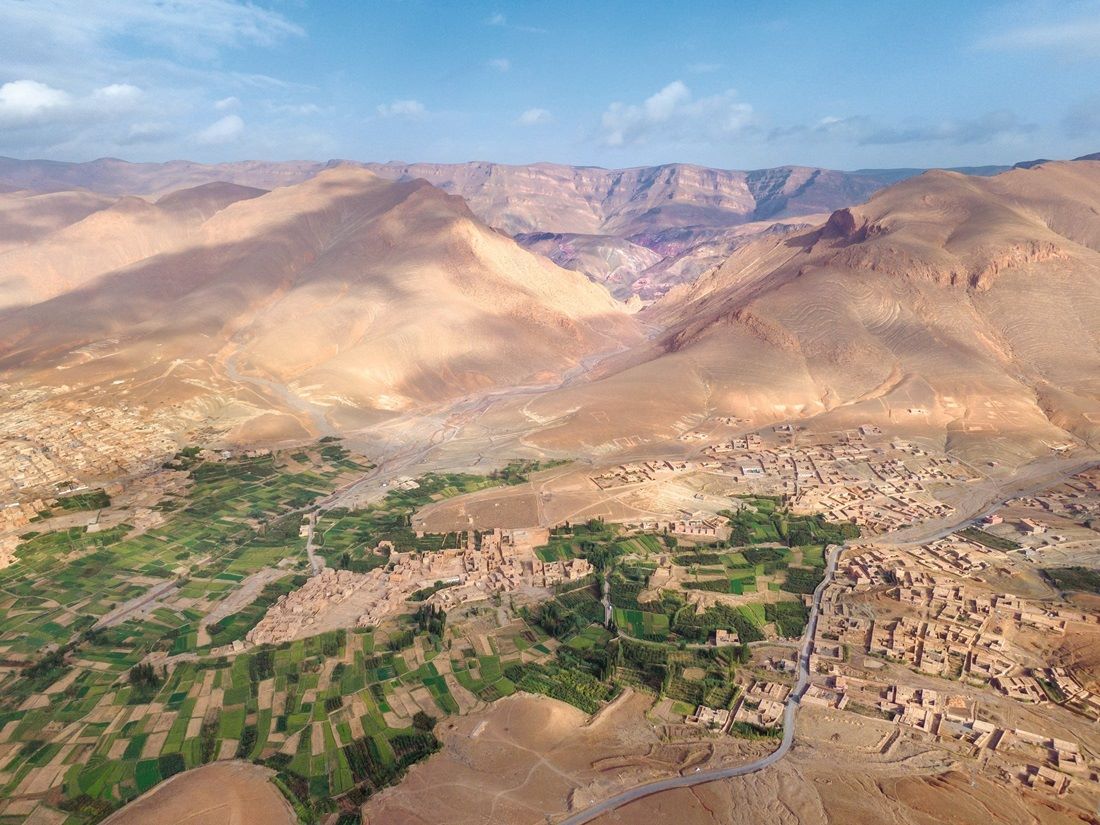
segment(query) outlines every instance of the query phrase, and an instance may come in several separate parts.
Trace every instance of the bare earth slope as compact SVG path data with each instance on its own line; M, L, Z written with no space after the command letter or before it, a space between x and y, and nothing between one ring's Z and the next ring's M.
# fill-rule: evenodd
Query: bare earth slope
M473 211L491 224L511 234L534 231L631 237L686 226L726 227L757 220L819 212L862 201L885 184L877 176L795 166L753 171L723 170L680 164L612 170L595 167L576 167L544 163L516 166L480 162L459 164L369 164L371 169L386 177L402 179L423 178L468 200Z
M37 241L49 234L85 218L92 213L110 205L114 198L80 190L74 191L42 194L24 190L6 192L0 191L0 253Z
M218 182L226 182L267 189L300 183L332 164L313 161L244 161L214 165L183 161L172 161L164 163L134 163L108 157L82 163L45 160L26 160L0 157L0 183L14 188L46 193L82 189L106 195L136 195L158 197L180 189Z
M193 396L261 381L294 388L271 400L275 407L304 402L376 412L400 410L425 402L438 403L475 389L543 382L577 365L581 358L633 338L633 322L601 286L530 253L478 221L461 201L423 182L389 183L358 167L336 167L299 184L256 196L254 190L231 189L248 196L214 211L229 192L197 190L164 198L155 205L125 201L126 208L173 224L179 242L106 273L83 273L80 284L43 302L0 313L0 368L24 377L47 375L80 388L108 380L139 379L151 396L172 384L175 392ZM119 222L117 228L132 245L133 220Z
M833 417L886 420L896 427L944 433L955 446L1013 434L1013 448L1024 451L1077 437L1095 442L1100 431L1100 162L1051 163L986 179L934 171L884 190L864 206L841 210L816 229L756 240L691 285L680 287L643 314L643 319L663 330L649 352L637 352L629 366L604 380L535 401L525 411L553 424L542 436L547 442L600 444L622 437L655 438L673 435L678 420L709 414L742 416L760 422L832 412Z
M232 203L264 194L264 190L223 183L212 183L174 193L154 203L132 196L126 196L33 242L0 253L0 308L37 303L69 291L99 276L158 254L185 247L193 242L202 223L218 211ZM59 199L80 193L58 193L38 196L28 200Z
M465 199L478 217L567 268L575 269L608 286L617 297L657 298L672 285L688 281L714 263L716 246L727 253L786 218L824 212L864 201L873 192L917 170L871 170L851 172L792 166L750 171L724 170L681 164L613 170L552 164L508 165L480 162L449 164L391 162L360 164L386 178L404 181L423 179ZM108 158L85 163L0 159L0 185L51 193L79 187L115 196L125 194L155 197L182 188L220 181L266 189L295 184L341 162L244 162L208 166L182 161L136 164Z
M463 164L395 163L369 165L377 174L398 179L424 178L448 192L462 195L481 219L515 236L527 246L606 285L620 298L637 295L648 300L662 295L670 285L690 280L712 262L712 247L717 244L729 252L779 219L832 210L862 201L889 182L889 175L848 172L793 166L751 171L723 170L680 164L614 170L543 163L520 166L476 162Z

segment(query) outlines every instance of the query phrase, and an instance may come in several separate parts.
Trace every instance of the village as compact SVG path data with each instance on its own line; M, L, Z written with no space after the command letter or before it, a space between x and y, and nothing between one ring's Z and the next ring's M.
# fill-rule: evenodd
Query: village
M397 551L391 545L377 547L375 553L387 555L388 563L365 574L327 568L300 588L280 598L244 640L253 645L276 644L344 626L375 627L387 619L407 611L410 601L426 603L447 610L496 595L526 591L532 596L545 595L553 586L582 579L592 573L592 567L584 558L545 562L536 557L534 548L546 543L549 535L546 529L504 530L498 528L484 533L468 532L463 547L427 553ZM235 649L243 649L243 643L237 641Z
M165 416L138 405L99 406L89 407L64 397L65 388L16 388L0 384L0 394L4 399L0 412L0 488L0 533L25 527L52 497L98 481L118 479L154 470L179 447L162 420Z
M626 548L626 565L645 570L645 589L635 592L638 602L654 603L672 591L694 615L719 606L756 619L760 635L741 637L730 625L688 645L724 656L743 646L752 653L713 697L688 705L659 694L652 718L690 738L724 736L767 739L781 737L789 702L799 702L799 734L812 737L819 719L848 718L886 728L874 745L882 755L918 745L941 750L1007 782L1052 795L1100 792L1100 741L1080 725L1100 721L1100 692L1090 672L1052 655L1063 640L1100 632L1100 611L1052 590L1039 565L1068 563L1097 549L1096 532L1086 524L1098 511L1100 474L1084 473L1041 493L1012 499L968 528L920 543L878 543L876 536L908 526L946 521L952 512L950 490L977 478L968 466L899 438L885 442L872 427L810 436L780 427L706 448L700 457L629 462L589 477L602 496L638 489L681 487L665 499L686 506L640 508L608 525L609 534ZM498 527L441 532L428 531L410 514L403 539L366 543L351 561L371 568L346 569L337 550L312 544L319 513L297 511L301 540L322 557L319 566L259 608L253 623L210 644L209 655L233 660L331 633L397 633L422 606L446 612L456 624L486 611L509 621L563 591L599 600L600 583L579 542L554 558L558 526ZM822 543L800 545L776 534L743 538L748 516L758 527L772 525L772 507L779 521L861 526L862 536L845 545L832 584L824 589L809 655L811 681L802 694L794 693L799 670L794 639L801 630L785 630L776 617L806 614L813 607L812 588L788 590L788 580L821 575ZM91 534L123 518L141 532L164 519L155 506L167 491L180 491L186 472L136 464L134 479L102 488L112 495L126 489L126 513L88 514L82 526ZM566 649L619 624L624 638L660 629L646 610L618 606L619 592L585 620L598 623L572 637L547 640L546 650ZM22 491L18 510L28 523L76 488L67 481ZM228 451L200 451L199 460L232 466ZM393 496L416 495L418 481L397 478ZM0 566L19 543L0 539ZM171 654L157 653L152 661L175 662ZM363 524L370 520L353 513L348 522ZM214 621L198 639L209 643Z
M1082 743L1068 734L1100 719L1100 698L1091 675L1051 664L1052 654L1067 637L1100 637L1100 612L1065 600L1043 587L1024 547L1010 548L1007 542L972 530L922 545L905 547L857 546L844 555L836 580L823 599L811 660L812 690L835 696L831 709L893 720L898 727L963 757L977 760L982 770L1010 782L1058 795L1066 793L1074 782L1100 783L1100 761L1095 742ZM1011 522L996 513L981 520L984 527L1005 525L1022 541L1040 544L1033 517L1019 516ZM1072 495L1096 494L1095 476L1068 482ZM1067 503L1063 492L1041 495L1040 501ZM897 680L907 669L917 677L910 682ZM1001 589L1010 582L1026 596ZM1042 715L1022 714L1024 709L1044 709ZM1066 510L1080 516L1091 506ZM1006 505L1006 511L1021 504L1016 500ZM1039 726L1050 719L1051 729Z
M1092 730L1100 720L1100 689L1091 670L1057 654L1100 642L1100 604L1050 586L1059 576L1045 565L1072 564L1100 548L1095 519L1100 509L1100 473L1094 468L1038 494L1011 499L972 526L934 540L912 544L878 544L864 537L842 552L834 581L823 593L809 657L810 683L798 701L809 738L846 718L882 734L866 748L882 759L900 758L922 747L939 749L1006 783L1055 796L1077 793L1093 799L1100 793L1100 742ZM738 695L727 707L698 705L682 721L719 735L780 735L798 669L795 652L763 642L749 669L737 673ZM950 463L932 462L922 474L893 459L868 464L880 480L892 479L892 495L924 492L923 484L959 472ZM819 450L812 457L783 455L791 470L783 481L789 496L816 494L819 502L837 501L836 493L816 484L824 471ZM600 480L666 476L676 470L666 463L627 465ZM777 472L774 451L769 459L754 458L766 477ZM672 705L666 701L657 708L656 717L670 719ZM856 483L852 472L840 481L841 488ZM751 443L744 438L733 449L748 450ZM796 470L801 460L807 461L805 473Z
M601 491L614 491L632 486L663 482L682 474L703 473L720 477L745 494L783 495L789 499L796 513L821 513L827 520L856 522L870 534L878 534L949 516L954 508L936 497L936 491L977 479L976 473L948 456L934 453L899 437L887 441L876 427L869 425L836 433L814 434L799 432L791 425L777 425L769 431L749 433L703 447L700 457L688 459L659 459L626 463L592 476L591 481Z

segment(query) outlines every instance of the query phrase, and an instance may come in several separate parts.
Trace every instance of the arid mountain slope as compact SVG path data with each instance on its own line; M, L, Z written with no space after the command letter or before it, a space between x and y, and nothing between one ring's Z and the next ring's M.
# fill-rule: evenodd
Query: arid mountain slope
M299 415L314 407L368 417L460 396L472 390L553 380L589 354L634 339L633 321L602 287L528 252L478 221L461 201L423 182L390 183L358 167L333 167L303 183L212 209L232 188L190 190L134 209L156 211L157 221L174 215L187 238L174 248L84 280L82 285L40 303L0 312L0 368L17 377L50 376L50 382L82 388L112 381L139 388L143 397L184 398L239 395L242 387L265 394L267 405ZM116 227L129 234L130 222Z
M43 193L82 189L105 195L137 195L155 198L178 190L210 183L225 182L265 189L300 183L337 162L295 161L247 161L219 164L204 164L187 161L171 161L164 163L134 163L112 158L103 158L84 163L44 160L28 160L0 157L0 185Z
M264 194L264 190L223 183L212 183L171 194L154 203L132 196L125 196L107 206L94 199L100 197L75 192L40 195L26 200L63 200L66 205L74 201L82 207L92 203L103 207L37 240L0 253L0 309L36 303L67 292L99 276L161 253L186 247L209 217L232 203ZM57 222L64 211L57 209L47 213Z
M890 173L852 173L796 166L751 171L721 170L682 164L612 170L541 163L523 166L482 163L448 164L369 164L379 175L400 179L423 178L466 199L476 214L535 250L606 285L621 299L635 294L648 300L660 296L672 285L687 281L713 263L713 249L717 244L728 252L782 218L829 211L861 202L892 180Z
M590 444L626 437L649 438L676 433L694 417L710 414L740 416L761 422L827 413L847 421L886 420L896 428L942 433L957 446L1012 435L1021 452L1078 438L1100 441L1100 162L1050 163L985 179L934 171L880 192L864 206L840 210L816 229L755 240L692 285L679 287L643 314L644 320L665 330L646 353L640 352L616 374L529 405L528 411L556 424L543 435L548 441L581 439Z
M825 211L862 201L885 184L872 173L860 174L794 166L752 171L722 170L683 164L611 170L595 167L576 167L542 163L520 166L485 163L443 164L409 163L368 164L379 175L401 179L423 178L449 192L461 195L484 221L513 235L522 232L542 232L613 235L623 237L645 236L684 226L728 227L752 221Z
M425 179L448 192L463 197L477 216L563 266L585 273L623 299L636 295L650 301L716 263L716 249L727 255L746 240L791 217L819 213L862 202L875 191L919 170L872 170L853 173L793 166L751 171L722 170L682 164L614 170L551 164L508 165L479 162L448 164L390 162L364 165L383 177L396 180ZM267 189L298 183L339 162L243 162L210 166L181 161L158 164L135 164L108 158L81 164L0 158L0 185L51 193L80 187L112 195L129 194L152 198L182 188L220 181Z
M14 190L0 193L0 252L35 242L51 233L83 219L93 213L110 205L116 199L84 191L77 191L50 193L37 193L25 190Z

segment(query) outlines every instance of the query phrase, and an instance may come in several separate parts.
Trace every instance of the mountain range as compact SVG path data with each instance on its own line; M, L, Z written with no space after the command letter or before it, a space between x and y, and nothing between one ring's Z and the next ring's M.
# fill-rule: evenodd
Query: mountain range
M843 171L794 166L748 171L724 170L681 164L613 170L542 163L520 166L481 162L443 164L390 162L358 164L385 178L397 180L424 179L447 192L463 197L479 218L564 267L579 271L606 285L617 297L653 300L675 284L690 281L754 236L801 225L790 219L826 213L863 200L882 187L922 172L918 169ZM0 159L0 187L46 194L84 188L102 195L133 195L156 198L178 189L218 182L268 189L299 183L327 168L355 162L245 162L209 165L180 161L157 164L127 162L108 158L85 163ZM989 166L965 171L992 175L1008 167Z
M1100 162L1048 163L984 178L940 171L929 172L879 192L865 204L838 210L817 226L753 240L693 283L677 287L642 314L660 332L609 377L533 401L527 411L557 424L542 435L547 444L566 446L581 431L589 445L608 443L625 433L648 440L675 436L677 422L715 414L741 417L754 423L828 416L843 427L876 420L896 431L938 436L962 453L973 444L1030 454L1078 439L1096 445L1100 431ZM660 393L642 393L641 387L661 387Z
M335 166L296 184L267 192L231 183L207 183L147 201L129 196L0 257L5 310L0 311L0 371L22 377L59 376L73 389L123 383L130 400L187 400L261 394L257 408L276 407L311 426L301 413L336 406L360 420L491 387L543 382L577 366L583 356L636 338L634 321L603 287L526 250L476 219L462 200L422 181L390 182L356 166Z
M674 166L619 171L553 166L255 163L232 165L0 162L0 334L0 379L10 383L57 383L98 403L171 404L239 439L286 438L361 427L465 399L494 398L489 420L546 448L607 450L676 436L705 416L733 416L757 423L824 416L845 425L875 420L900 432L937 436L959 451L999 443L1009 459L1079 440L1096 444L1100 421L1100 160L1030 163L992 175L937 171L920 174L844 173L788 167L756 174ZM654 271L653 288L643 309L639 284Z

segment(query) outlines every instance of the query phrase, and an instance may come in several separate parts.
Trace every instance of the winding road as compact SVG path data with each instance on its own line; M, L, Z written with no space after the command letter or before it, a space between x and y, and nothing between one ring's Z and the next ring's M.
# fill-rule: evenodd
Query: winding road
M313 527L319 513L352 499L363 487L375 487L426 461L430 454L456 437L464 425L477 418L499 401L565 387L582 379L595 365L620 353L625 348L621 345L611 351L591 356L563 374L558 382L498 389L463 397L426 416L414 414L410 417L435 418L440 423L426 439L408 441L378 459L376 467L304 509L310 513L307 549L313 574L319 573L325 561L314 553ZM774 751L750 763L667 777L630 788L558 821L557 825L582 825L623 806L658 793L747 775L766 769L783 759L793 746L797 711L810 682L810 660L823 594L833 581L839 558L847 544L829 548L824 577L814 591L810 613L798 650L798 678L785 706L782 738ZM999 487L982 503L952 521L924 529L900 531L894 540L906 544L927 542L949 535L997 509L1009 498L1034 494L1058 480L1098 464L1095 452L1086 459L1047 470L1045 466L1036 467L1033 475L1026 474ZM321 436L334 432L322 408L274 381L238 372L235 355L225 360L226 371L231 379L249 382L282 400L290 408L309 417ZM603 582L602 600L607 625L613 616L606 576Z
M633 787L560 820L556 825L581 825L633 802L661 792L747 775L767 768L784 758L793 745L797 710L810 681L809 662L819 617L822 595L834 579L837 563L845 545L831 547L828 552L825 576L814 591L812 604L806 627L799 648L797 682L786 703L783 724L783 736L777 748L762 758L745 764L669 777ZM1033 495L1059 481L1098 464L1097 457L1093 454L1087 458L1052 468L1051 472L1040 472L1010 480L984 502L965 514L961 514L949 524L935 525L926 530L906 532L905 544L916 544L934 541L973 524L986 515L995 511L1009 499Z
M822 595L834 578L837 562L844 546L833 546L828 553L825 575L814 591L811 610L800 646L798 660L799 675L796 684L787 701L784 714L784 732L778 748L765 756L750 763L669 777L634 787L593 805L560 821L559 825L583 825L606 813L643 798L662 792L750 774L767 768L782 759L794 744L795 718L802 697L808 687L810 678L809 663L819 614Z

